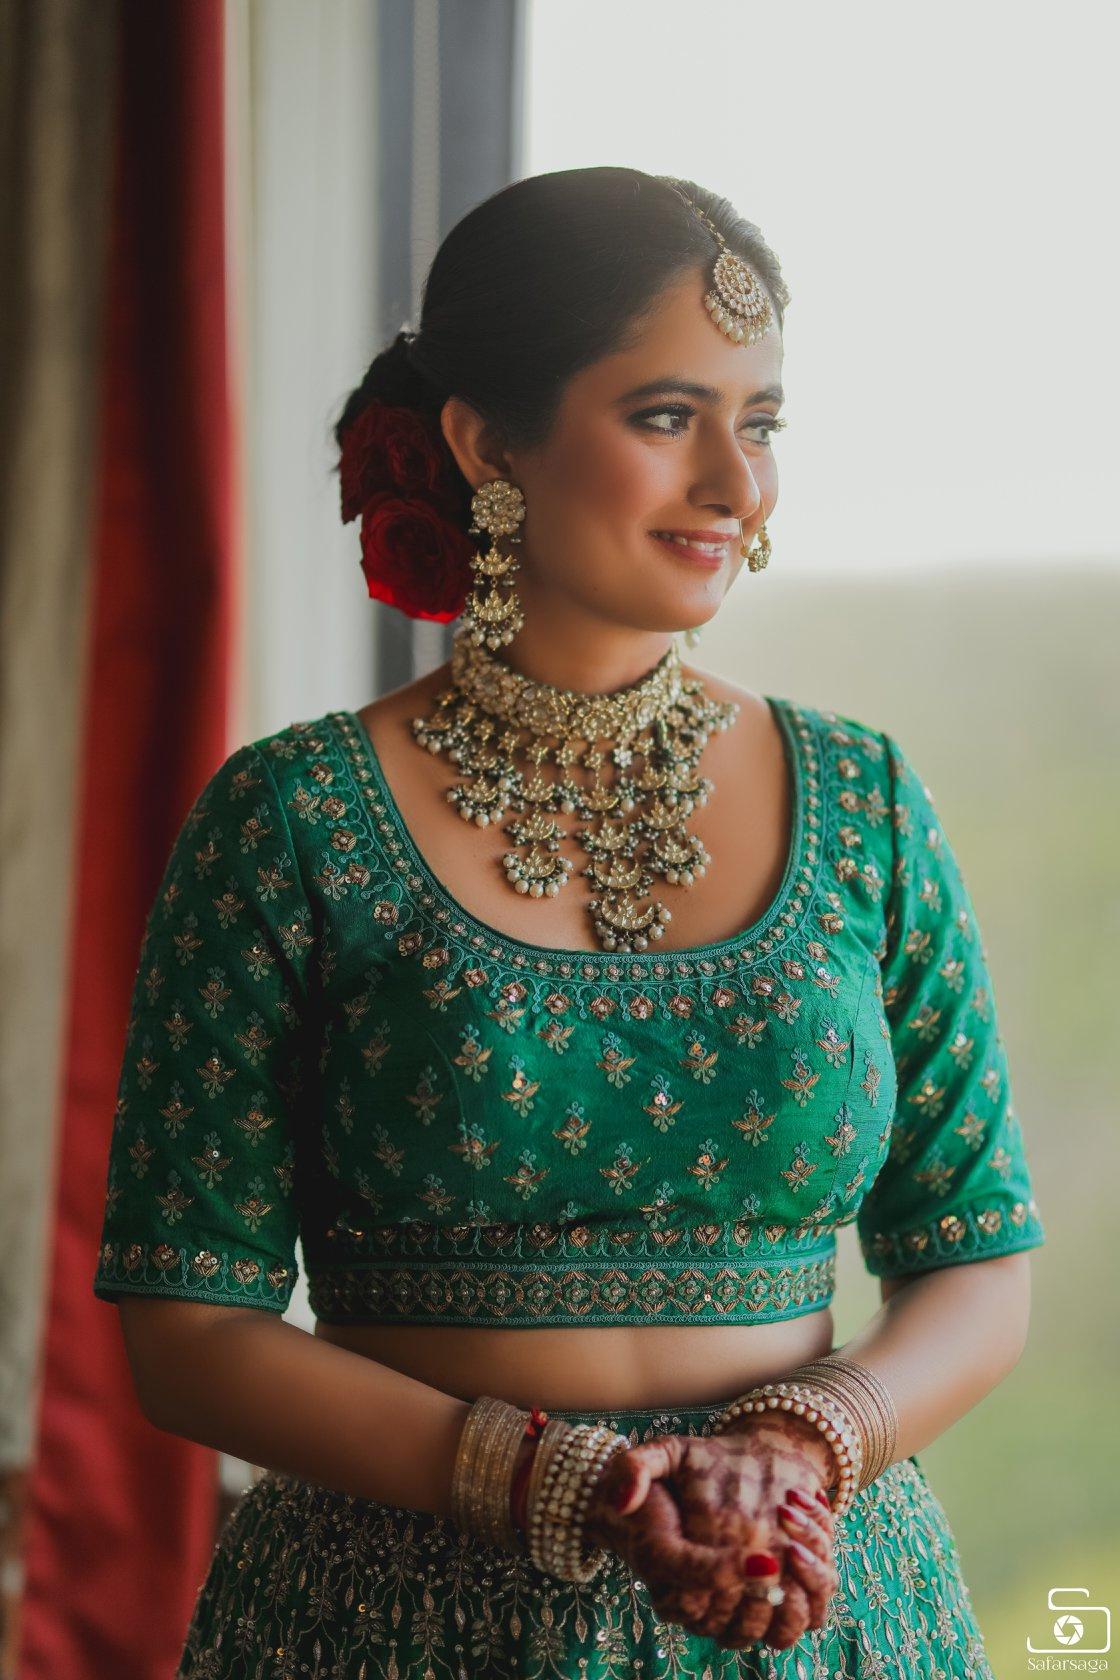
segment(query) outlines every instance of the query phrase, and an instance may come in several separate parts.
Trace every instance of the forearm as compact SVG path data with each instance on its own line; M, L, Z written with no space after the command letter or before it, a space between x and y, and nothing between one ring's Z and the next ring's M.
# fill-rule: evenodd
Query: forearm
M1029 1254L1022 1252L990 1260L951 1266L892 1284L890 1297L868 1323L836 1352L872 1370L890 1390L898 1416L900 1430L892 1461L904 1459L924 1448L998 1385L1019 1360L1026 1339L1030 1307Z
M144 1411L157 1427L274 1470L290 1473L322 1486L449 1517L452 1469L470 1404L385 1365L336 1346L270 1314L251 1310L207 1324L163 1355L168 1369L157 1400L150 1397Z

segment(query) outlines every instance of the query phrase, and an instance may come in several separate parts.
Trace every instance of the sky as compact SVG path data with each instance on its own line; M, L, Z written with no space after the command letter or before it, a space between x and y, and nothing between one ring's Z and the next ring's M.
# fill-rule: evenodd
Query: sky
M767 529L790 571L888 570L935 565L1120 564L1117 391L1120 381L1118 218L1105 207L1115 194L1117 10L1103 4L945 4L922 9L885 3L759 5L747 0L529 0L524 174L610 162L691 178L727 196L776 249L792 298L785 317L786 430L775 438L781 497Z

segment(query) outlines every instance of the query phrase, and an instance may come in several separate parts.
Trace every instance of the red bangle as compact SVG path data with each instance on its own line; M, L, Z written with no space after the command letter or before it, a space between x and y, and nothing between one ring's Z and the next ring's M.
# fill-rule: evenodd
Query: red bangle
M524 1534L527 1524L527 1513L525 1509L525 1495L535 1456L535 1451L518 1466L512 1479L510 1493L510 1513L516 1528ZM524 1438L534 1442L538 1441L549 1419L549 1413L533 1406L524 1433Z

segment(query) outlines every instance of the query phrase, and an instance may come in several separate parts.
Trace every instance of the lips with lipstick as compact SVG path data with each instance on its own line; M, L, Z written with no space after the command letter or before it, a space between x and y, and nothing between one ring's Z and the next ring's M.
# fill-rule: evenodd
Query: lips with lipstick
M737 528L732 532L709 529L681 530L655 530L650 533L653 538L670 547L683 558L689 558L715 566L721 564L727 558L731 543L738 540L739 532Z

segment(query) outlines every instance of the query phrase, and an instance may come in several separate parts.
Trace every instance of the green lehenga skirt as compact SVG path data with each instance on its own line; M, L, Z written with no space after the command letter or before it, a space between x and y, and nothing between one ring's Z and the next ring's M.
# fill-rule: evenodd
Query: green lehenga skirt
M593 1581L581 1587L539 1572L528 1557L484 1544L434 1514L343 1494L269 1471L247 1490L227 1519L196 1602L176 1680L620 1680L925 1680L994 1680L946 1515L914 1456L898 1461L859 1494L837 1526L838 1583L823 1627L809 1630L790 1648L778 1651L760 1642L736 1651L657 1618L643 1584L614 1553ZM573 1422L607 1421L635 1443L661 1433L709 1435L720 1406L597 1412L552 1409Z

